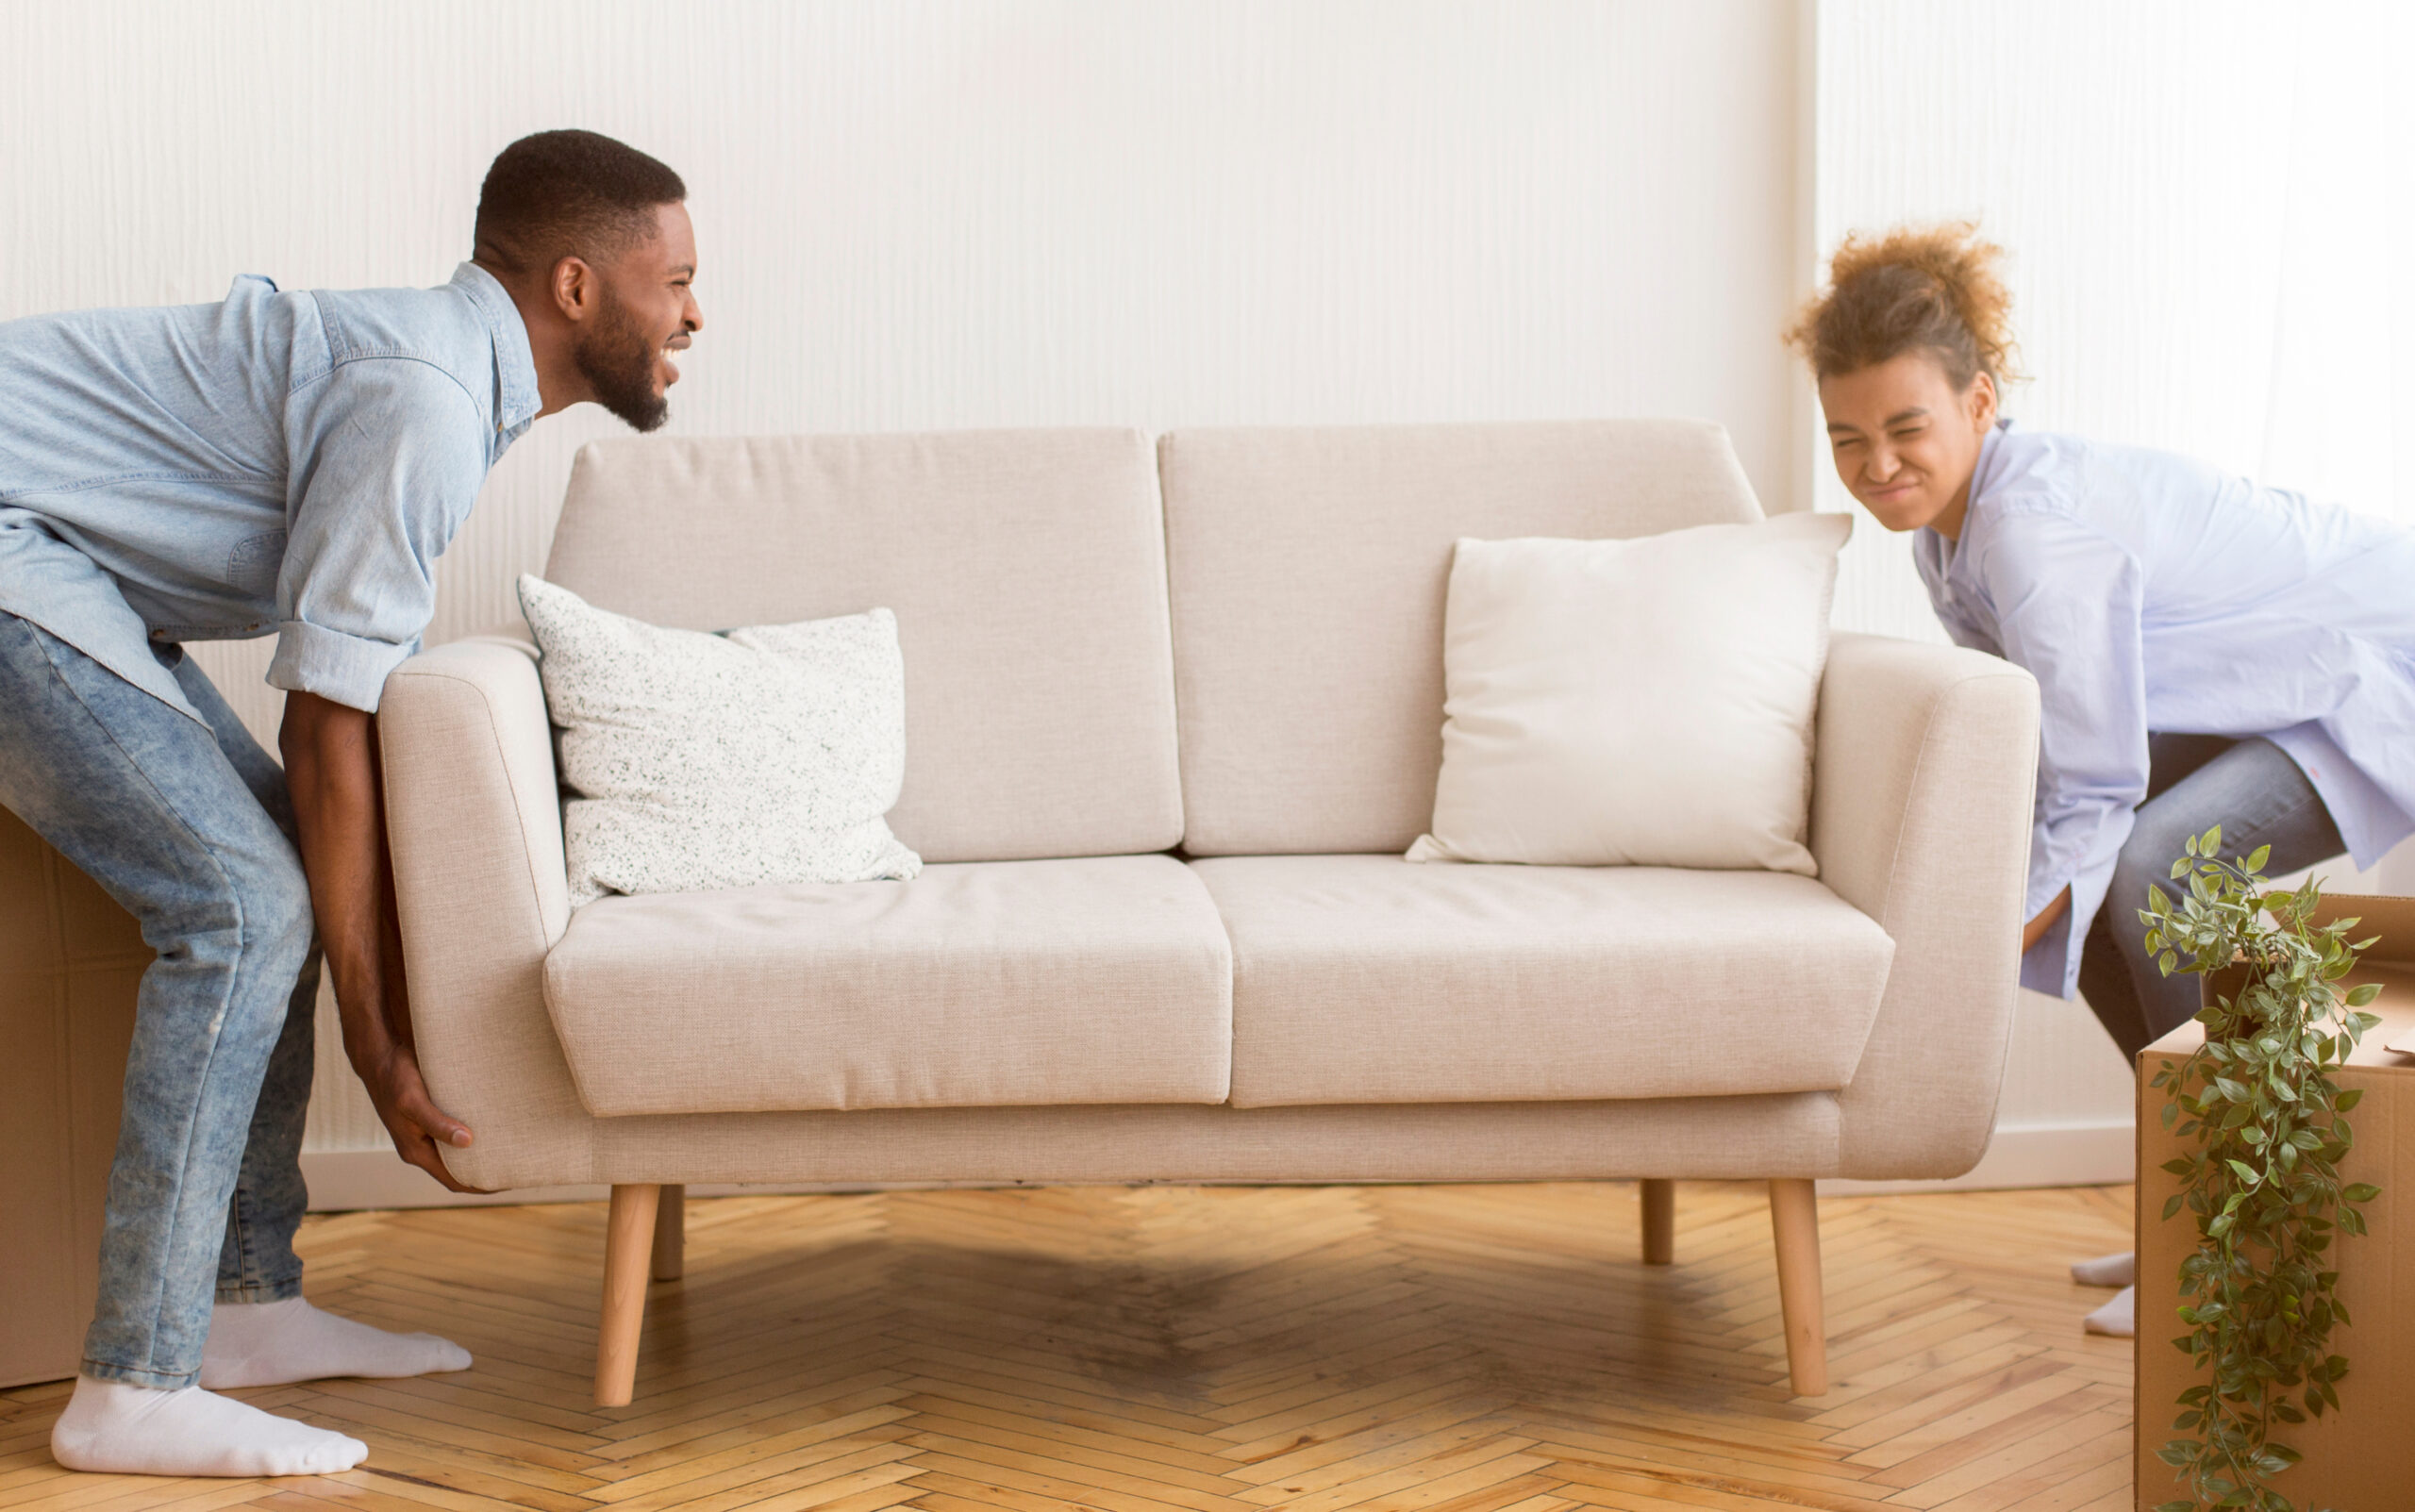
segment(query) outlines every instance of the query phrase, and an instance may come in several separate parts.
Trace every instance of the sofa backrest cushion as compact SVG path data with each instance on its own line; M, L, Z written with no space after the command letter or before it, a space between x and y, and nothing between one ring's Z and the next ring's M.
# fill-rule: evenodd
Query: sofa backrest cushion
M621 439L590 443L577 455L545 575L600 606L658 624L708 630L824 618L885 606L895 612L906 672L906 772L891 828L930 863L1143 853L1174 847L1181 830L1160 506L1150 445L1138 431L1097 429L740 439Z
M1158 444L1168 538L1186 850L1196 856L1404 852L1431 821L1441 750L1444 604L1455 542L1459 537L1623 539L1697 524L1757 521L1762 513L1723 430L1709 423L1656 420L1341 428L1239 428L1170 433Z

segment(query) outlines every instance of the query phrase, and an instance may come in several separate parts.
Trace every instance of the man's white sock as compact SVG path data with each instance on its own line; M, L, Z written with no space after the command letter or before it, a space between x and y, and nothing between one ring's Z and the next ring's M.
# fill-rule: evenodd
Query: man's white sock
M430 1334L392 1334L317 1309L299 1297L266 1304L221 1304L214 1305L200 1373L200 1385L212 1389L275 1385L332 1377L399 1377L470 1369L473 1357L458 1346Z
M2135 1287L2124 1287L2114 1298L2085 1317L2084 1332L2124 1338L2135 1337Z
M183 1476L269 1476L332 1473L355 1468L367 1457L367 1446L352 1437L276 1417L199 1387L168 1390L78 1377L70 1402L51 1432L52 1454L60 1465L74 1470Z
M2126 1252L2072 1264L2071 1274L2074 1281L2081 1285L2097 1286L2129 1287L2135 1284L2136 1276L2135 1254Z

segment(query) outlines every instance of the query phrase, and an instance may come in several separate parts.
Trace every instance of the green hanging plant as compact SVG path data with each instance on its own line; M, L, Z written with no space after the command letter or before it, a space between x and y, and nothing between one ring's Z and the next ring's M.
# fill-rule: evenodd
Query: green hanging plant
M2360 1011L2379 989L2338 987L2373 939L2349 943L2356 918L2312 923L2321 894L2315 882L2294 890L2273 889L2261 875L2270 847L2231 862L2219 859L2220 826L2190 841L2171 875L2188 882L2188 895L2175 903L2157 889L2139 916L2164 974L2183 971L2206 975L2205 1043L2183 1061L2164 1060L2151 1085L2171 1090L2161 1120L2199 1148L2164 1165L2183 1188L2163 1205L2164 1221L2189 1210L2198 1229L2197 1248L2180 1265L2178 1315L2190 1331L2173 1343L2190 1355L2201 1382L2180 1394L2175 1437L2159 1452L2192 1497L2163 1504L2158 1512L2226 1507L2297 1512L2291 1501L2266 1484L2302 1457L2272 1434L2340 1404L2336 1387L2349 1365L2328 1348L2333 1325L2350 1321L2336 1296L2335 1236L2367 1231L2358 1206L2379 1193L2372 1184L2340 1185L2337 1166L2353 1143L2346 1115L2362 1094L2339 1089L2331 1077L2378 1018Z

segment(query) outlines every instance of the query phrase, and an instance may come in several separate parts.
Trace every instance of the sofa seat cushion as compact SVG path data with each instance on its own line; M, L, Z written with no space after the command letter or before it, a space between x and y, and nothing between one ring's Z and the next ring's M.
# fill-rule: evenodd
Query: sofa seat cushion
M1168 856L928 866L916 881L781 885L725 890L606 898L578 909L544 964L545 999L583 1102L597 1116L1024 1105L1220 1103L1227 1096L1231 1020L1229 948L1216 910L1197 876Z
M1394 855L1203 858L1191 863L1224 918L1235 964L1231 1102L1236 1105L1654 1098L1840 1089L1852 1077L1885 987L1894 944L1878 924L1808 877L1758 872L1407 863Z

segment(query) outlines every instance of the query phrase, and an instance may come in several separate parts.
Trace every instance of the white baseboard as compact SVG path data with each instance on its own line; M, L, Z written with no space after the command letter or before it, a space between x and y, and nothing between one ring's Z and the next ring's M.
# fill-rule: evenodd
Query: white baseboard
M1959 1178L1918 1181L1822 1181L1820 1190L1836 1195L2099 1185L2128 1182L2134 1178L2134 1138L2131 1124L2126 1122L2000 1127L1977 1167ZM491 1194L456 1194L386 1150L306 1152L301 1159L313 1210L327 1211L600 1201L609 1195L603 1185L526 1188ZM865 1189L863 1185L793 1184L697 1184L689 1188L692 1196Z
M2134 1123L2124 1119L2119 1122L1999 1126L1979 1164L1962 1176L1948 1179L1895 1181L1824 1180L1817 1184L1822 1194L1855 1195L2127 1184L2136 1178L2136 1148Z

